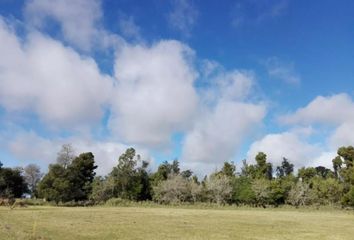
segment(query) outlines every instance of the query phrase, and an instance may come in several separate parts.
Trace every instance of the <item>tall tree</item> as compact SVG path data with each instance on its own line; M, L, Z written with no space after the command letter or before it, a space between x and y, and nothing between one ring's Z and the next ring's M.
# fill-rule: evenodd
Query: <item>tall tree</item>
M13 198L18 198L28 191L27 185L23 176L20 168L13 168L15 169L7 168L2 168L2 166L1 165L0 172L0 197Z
M75 158L75 151L71 144L63 144L61 149L57 154L57 163L61 165L65 168L67 168Z
M49 201L54 201L58 204L60 201L64 202L72 200L71 191L72 191L71 184L68 177L68 171L62 165L58 164L50 164L48 172L38 184L37 188L38 196L45 199Z
M283 160L280 167L279 165L276 169L276 171L277 177L281 178L282 177L288 176L293 173L294 167L294 165L289 162L287 158L283 158Z
M224 164L222 168L220 173L226 175L224 176L230 177L230 178L235 176L236 168L236 164L235 166L234 162L224 162Z
M68 168L68 178L71 183L72 193L71 195L74 200L87 200L92 191L92 184L95 174L95 170L97 167L94 160L94 155L90 152L81 154L73 160L71 164Z
M112 178L114 183L114 196L126 199L135 200L139 200L142 198L147 198L149 193L148 192L150 189L150 185L146 169L148 165L147 162L143 161L141 167L136 167L141 161L140 155L136 155L135 148L128 148L125 153L124 153L119 157L117 166L113 168L112 172L110 174L109 178Z
M24 169L24 177L28 185L32 197L34 197L36 191L36 187L42 176L42 174L38 165L34 164L28 164Z

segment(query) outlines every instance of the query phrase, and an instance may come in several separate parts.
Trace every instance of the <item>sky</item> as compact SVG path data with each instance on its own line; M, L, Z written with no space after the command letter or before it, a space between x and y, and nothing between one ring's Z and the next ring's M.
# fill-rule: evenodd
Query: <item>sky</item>
M209 173L221 167L224 161L234 161L239 168L243 159L251 163L259 151L267 152L268 160L276 167L284 156L298 168L304 166L331 166L338 147L354 145L354 5L354 1L256 0L215 1L203 0L152 0L146 1L116 0L1 0L0 5L0 161L6 166L24 166L30 163L38 164L45 172L48 165L55 162L57 154L63 144L71 143L77 153L93 151L100 175L108 174L127 147L134 147L142 158L149 161L152 171L163 161L179 160L182 168L188 168L200 175Z

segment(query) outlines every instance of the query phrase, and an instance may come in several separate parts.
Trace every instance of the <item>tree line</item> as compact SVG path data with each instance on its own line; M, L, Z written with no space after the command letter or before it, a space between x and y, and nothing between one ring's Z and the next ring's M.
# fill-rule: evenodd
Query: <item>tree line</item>
M222 168L200 179L190 170L181 171L178 160L166 161L160 164L155 172L148 171L149 163L141 159L134 148L129 148L118 158L117 165L105 176L96 176L94 155L90 152L80 154L76 156L71 144L64 144L58 155L56 163L49 165L48 172L44 175L40 173L38 166L31 164L24 168L3 168L0 162L0 198L17 198L26 193L31 194L32 197L41 198L57 203L74 202L89 202L93 204L101 204L113 198L117 198L132 201L152 201L163 204L194 203L205 202L209 203L246 205L266 207L287 204L295 206L316 205L337 205L354 207L354 148L351 146L338 148L337 155L333 160L333 169L329 169L324 166L300 168L295 175L293 164L285 157L280 165L275 167L269 162L265 153L259 152L255 158L255 164L249 164L245 159L242 163L241 171L236 173L236 165L232 162L224 162Z

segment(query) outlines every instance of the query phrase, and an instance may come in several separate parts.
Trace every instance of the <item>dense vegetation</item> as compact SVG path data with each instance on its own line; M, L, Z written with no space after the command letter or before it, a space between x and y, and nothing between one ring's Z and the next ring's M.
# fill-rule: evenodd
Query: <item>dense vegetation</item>
M110 199L119 199L133 201L145 201L149 200L165 204L205 202L209 203L260 206L278 206L284 204L289 204L297 207L307 205L331 205L354 206L354 150L352 146L338 148L338 155L333 161L333 170L321 166L298 169L297 174L294 173L294 166L288 159L284 158L280 166L273 167L267 160L267 155L261 151L255 158L255 164L248 164L245 160L238 174L234 162L225 162L222 169L200 179L190 170L181 171L178 160L161 163L156 172L148 172L148 162L142 160L133 148L127 149L125 153L120 156L117 164L107 176L95 176L95 163L93 154L89 152L75 156L71 145L63 145L62 149L58 154L57 163L50 165L48 173L43 176L39 173L39 168L32 164L23 169L0 168L0 197L19 197L25 193L30 193L34 197L42 198L56 203L63 202L82 202L96 204L103 203Z

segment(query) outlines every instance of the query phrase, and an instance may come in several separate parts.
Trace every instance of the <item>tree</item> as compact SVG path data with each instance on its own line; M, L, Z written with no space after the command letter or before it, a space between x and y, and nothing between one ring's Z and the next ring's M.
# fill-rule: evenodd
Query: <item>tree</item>
M311 179L317 175L317 173L316 169L312 167L308 167L308 168L303 167L298 170L298 177L304 182L309 183Z
M191 177L193 173L191 170L185 170L181 172L180 175L185 178L187 179Z
M278 178L279 178L283 177L288 176L293 173L294 167L294 165L289 162L287 158L283 158L283 160L280 167L279 165L276 169L276 173Z
M342 167L342 160L340 156L335 157L333 160L332 160L334 172L335 177L338 179L339 179L339 174Z
M242 177L234 178L232 185L233 187L232 194L233 198L232 196L233 201L237 204L254 204L255 202L255 194L252 189L252 184L251 179L245 176L240 176Z
M313 192L312 192L308 183L303 183L305 182L298 181L291 189L289 193L289 195L287 201L290 204L297 207L311 204L313 201Z
M104 178L100 176L98 176L94 178L92 185L92 192L90 196L90 200L92 200L96 203L103 203L107 201L109 199L114 197L114 183L113 178L107 177L109 178Z
M83 153L74 159L71 164L65 167L60 164L53 164L49 166L49 170L48 172L39 183L37 188L39 196L46 199L50 201L55 201L56 203L63 202L72 201L87 200L91 194L92 188L92 184L95 174L94 170L98 167L94 165L94 158L93 153L89 152L87 153Z
M11 198L17 198L22 197L23 194L28 192L28 190L27 185L23 176L20 168L13 168L15 169L7 168L2 168L2 164L0 164L1 165L0 170L0 197Z
M258 179L263 178L268 179L272 179L273 171L272 165L271 163L267 163L267 156L264 152L260 152L255 156L256 164L254 165L248 165L245 159L243 162L242 175L247 176L253 179Z
M163 181L167 180L170 175L176 175L180 174L179 162L176 158L171 164L169 162L165 161L159 165L157 172L154 173L151 177L151 181L153 186L159 185L158 184L162 181ZM188 176L189 172L185 172L184 175L187 174ZM187 170L185 171L189 171L191 170Z
M71 184L68 177L68 172L62 165L58 164L50 164L48 172L38 184L37 188L38 196L45 199L49 201L54 201L58 204L60 201L65 202L72 200L71 192L72 188L71 189Z
M270 201L270 196L271 192L270 185L270 181L265 179L261 179L255 179L252 184L252 189L254 193L256 202L257 205L260 206L265 207Z
M189 182L186 178L184 178L180 175L171 175L167 180L159 182L159 184L158 185L154 187L154 200L160 203L166 203L164 204L174 203L178 203L191 201L192 197L192 194ZM197 196L194 196L195 199L197 199ZM193 194L196 195L195 191Z
M152 199L151 193L151 189L150 178L148 173L147 170L149 163L146 161L142 161L142 165L137 170L137 178L140 185L140 191L138 194L137 200L139 201L150 200Z
M61 149L57 154L57 163L61 165L65 168L67 168L75 158L75 151L71 144L63 144Z
M124 199L137 200L146 200L151 198L150 189L150 180L146 170L148 166L148 162L141 160L140 155L136 155L135 148L128 148L125 153L124 153L119 157L117 166L113 168L112 172L110 173L109 177L113 179L114 183L114 196L119 197ZM141 168L136 166L141 162L142 162Z
M343 186L337 179L331 178L327 178L325 179L320 176L316 176L318 177L313 178L311 182L312 187L311 188L312 191L314 195L314 201L315 203L324 205L333 204L339 203L343 195Z
M95 170L97 167L94 160L94 155L90 152L82 153L72 161L68 168L68 178L71 184L71 198L76 201L83 200L87 200L92 192L92 184L95 174Z
M34 196L35 192L36 194L36 189L37 185L40 180L42 176L42 174L38 165L34 164L28 164L24 169L24 177L29 188L29 190L32 195L33 198Z
M230 178L224 175L216 174L212 174L209 178L206 183L206 187L209 194L209 199L213 202L217 203L218 204L223 204L228 203L231 201L232 195L232 189L231 182Z
M325 167L321 166L319 166L315 167L315 168L317 175L317 176L321 177L325 179L327 178L334 177L334 173L329 169Z
M350 190L344 195L342 199L342 203L345 205L354 207L354 186L351 186Z
M230 177L230 178L235 176L236 168L236 164L235 166L234 162L224 162L224 164L220 173L220 174L224 174L225 176Z

